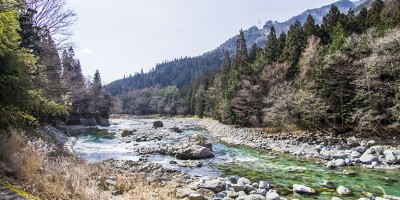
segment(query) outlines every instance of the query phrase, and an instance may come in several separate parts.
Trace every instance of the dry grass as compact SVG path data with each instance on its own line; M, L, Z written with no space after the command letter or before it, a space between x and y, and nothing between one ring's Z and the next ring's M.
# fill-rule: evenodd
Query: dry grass
M40 140L30 141L23 134L14 132L9 135L0 134L0 169L3 165L12 173L6 174L0 171L0 178L5 178L10 181L15 185L21 186L29 192L44 199L94 199L98 200L105 199L134 199L143 200L151 199L158 200L174 199L174 186L169 186L163 187L155 185L150 185L146 183L145 178L134 174L128 174L111 169L107 169L97 164L89 164L79 159L74 156L63 153L54 153L54 148L50 147ZM104 181L109 177L114 177L117 183L116 187L108 185ZM123 190L123 194L119 196L112 195L112 191Z

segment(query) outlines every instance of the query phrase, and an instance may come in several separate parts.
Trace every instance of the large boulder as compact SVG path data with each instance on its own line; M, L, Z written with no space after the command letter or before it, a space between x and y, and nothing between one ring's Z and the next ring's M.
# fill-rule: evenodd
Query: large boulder
M162 121L157 121L153 122L153 127L155 128L159 128L163 127L163 125Z
M209 151L211 150L207 148L202 146L196 145L191 145L184 148L181 148L176 151L175 156L178 159L184 160L195 159L201 159L210 158L214 157L214 156L213 152Z

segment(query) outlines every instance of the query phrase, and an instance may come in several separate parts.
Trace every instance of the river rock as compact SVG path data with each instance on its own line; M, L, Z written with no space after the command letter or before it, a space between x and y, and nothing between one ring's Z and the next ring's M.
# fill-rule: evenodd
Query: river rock
M252 194L259 194L265 196L267 194L267 190L265 189L256 189L258 190L254 190L249 193Z
M367 146L370 147L376 144L376 141L374 140L370 140L367 142Z
M355 137L349 137L351 138L347 138L347 145L351 147L355 147L355 146L359 145L359 143Z
M153 127L155 128L159 128L163 127L163 122L161 121L157 121L153 122Z
M346 158L346 154L344 152L338 151L340 152L337 152L333 155L332 156L333 159L342 159Z
M198 193L204 197L206 197L208 199L214 196L215 194L214 192L208 189L201 188L197 190Z
M179 127L175 126L172 128L171 129L172 131L178 133L182 133L182 131Z
M214 179L206 181L205 182L198 185L199 188L207 189L213 191L214 193L218 193L224 191L226 188L226 183L223 181L217 179Z
M251 183L251 181L249 179L242 177L238 179L237 183L243 185L250 185Z
M184 160L193 159L201 159L210 158L214 157L214 154L207 148L202 146L196 145L190 145L185 148L179 149L176 151L175 156L176 158Z
M270 187L268 183L264 181L260 181L259 185L259 189L264 189L269 190L269 186Z
M211 198L215 199L225 199L228 195L229 192L225 191L221 192L220 192L216 194Z
M297 193L307 193L311 194L315 193L315 190L313 188L302 185L296 184L294 184L293 187L293 191Z
M328 160L331 158L331 154L329 150L326 149L328 148L323 148L320 152L320 154L323 159Z
M362 146L355 148L355 151L359 152L360 154L364 153L367 149L366 147Z
M138 131L135 129L124 129L123 131L122 129L121 137L127 137L133 135L135 134L133 133Z
M250 194L252 195L240 196L236 199L238 200L265 200L265 197L263 195L255 194Z
M227 195L230 199L231 198L236 199L239 195L237 192L233 191L229 191Z
M394 164L400 161L400 150L386 150L383 152L385 156L385 160L387 163Z
M280 200L280 196L279 195L276 191L271 190L267 192L266 196L266 200Z
M189 200L206 200L209 199L205 197L198 193L190 193L189 196Z
M351 191L345 187L343 186L339 186L336 191L338 191L336 192L340 195L347 195L351 194Z
M356 151L352 151L350 155L350 157L351 159L360 158L362 154L360 152Z
M374 153L380 155L382 155L384 151L384 148L381 146L373 146L369 149L373 150Z
M334 166L346 166L346 163L344 159L339 159L335 160L334 164L336 165Z
M231 176L226 179L232 183L232 184L236 184L238 181L240 177L235 175L233 176Z
M336 168L335 162L333 161L329 161L326 166L327 169L332 169Z
M371 151L366 150L368 151L364 152L360 158L360 161L364 164L370 164L374 161L378 161L378 157L374 155L371 153L370 153Z
M189 188L185 188L187 187L183 188L176 188L176 194L175 196L180 199L182 198L186 198L189 197L189 194L194 193L195 193L195 191Z
M331 200L343 200L341 198L337 197L332 197Z
M386 195L382 196L386 199L393 200L400 200L400 197L388 195Z
M244 191L245 191L246 187L245 185L241 184L233 184L232 187L233 188L235 192Z

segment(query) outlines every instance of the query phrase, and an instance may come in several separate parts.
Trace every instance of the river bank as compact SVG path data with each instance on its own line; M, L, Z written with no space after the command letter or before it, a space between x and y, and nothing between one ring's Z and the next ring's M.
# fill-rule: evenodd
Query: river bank
M397 165L385 162L384 150L396 148L389 145L378 146L379 140L374 143L371 139L345 138L326 136L320 138L316 135L310 138L307 133L265 134L262 129L240 128L220 124L214 120L187 118L139 118L131 116L122 118L133 120L140 123L128 125L122 125L118 119L112 123L110 129L121 142L117 147L126 149L137 156L123 159L131 159L131 161L112 161L110 167L137 165L138 163L152 166L144 168L152 168L155 162L162 165L156 167L156 171L162 168L162 173L149 171L145 172L149 177L165 176L170 178L156 181L166 183L173 180L176 184L176 198L224 199L247 198L266 197L267 193L272 197L278 195L280 199L284 197L312 199L316 197L325 199L343 195L345 199L357 199L363 196L370 198L375 195L383 196L384 194L371 187L364 189L362 195L359 189L350 196L346 196L347 186L352 190L356 183L348 183L350 178L357 182L357 176L365 180L376 179L385 179L382 183L371 180L377 186L385 182L393 182L389 174L381 173L377 176L365 177L369 172L360 172L351 165L361 165L369 168L382 169L398 169ZM213 149L217 158L197 160L180 160L170 152L180 146L181 142L191 138L193 130L201 127L207 130L206 134L218 140L213 142ZM219 154L224 151L237 151L236 148L221 149L219 141L232 145L245 145L261 151L268 150L262 154L254 150L250 158L241 157L242 162L235 164L236 159L230 160ZM258 171L259 164L265 156L270 157L264 162L273 162L277 159L288 163L290 167L283 165L272 169L277 170L281 168L287 170L277 173L288 173L283 177L289 181L277 177L261 182L257 177L271 177L263 171ZM382 152L376 163L364 164L352 156L353 151L357 151L361 147L365 148L364 153L371 154ZM286 158L285 154L291 154L297 157L315 157L317 165L312 167L312 173L307 172L310 166L294 158ZM223 176L217 174L212 175L213 171L207 171L210 164L214 165L219 162L226 162L218 169L227 175ZM320 175L325 173L324 178L317 178L316 181L326 180L326 182L307 183L309 178ZM289 176L296 176L304 174L307 179L297 181ZM154 121L162 122L163 127L154 128ZM178 176L170 176L171 166L177 172ZM246 165L252 165L257 164L254 168L246 169ZM224 190L212 188L224 185ZM287 153L282 155L273 153L273 151ZM263 183L269 183L268 188L263 188ZM242 182L238 185L238 179L249 180ZM193 173L200 170L202 175ZM334 167L339 167L333 171L328 171ZM258 173L258 176L245 172ZM316 190L317 196L310 191ZM321 169L329 170L324 173ZM330 152L327 158L326 151ZM387 196L386 199L393 198ZM189 173L185 172L187 168Z

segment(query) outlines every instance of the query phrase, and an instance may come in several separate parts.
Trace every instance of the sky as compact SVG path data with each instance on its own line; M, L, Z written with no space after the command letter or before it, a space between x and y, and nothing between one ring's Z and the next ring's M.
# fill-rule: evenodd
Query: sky
M158 63L186 56L197 56L214 49L231 37L237 35L240 29L246 29L255 25L261 27L268 20L284 21L311 8L317 8L335 2L335 0L197 0L67 0L70 7L75 10L78 16L76 23L72 28L73 34L71 41L76 44L75 51L76 57L80 60L84 76L93 76L95 70L99 69L103 83L108 83L121 78L125 75L134 74L142 69L146 72Z

